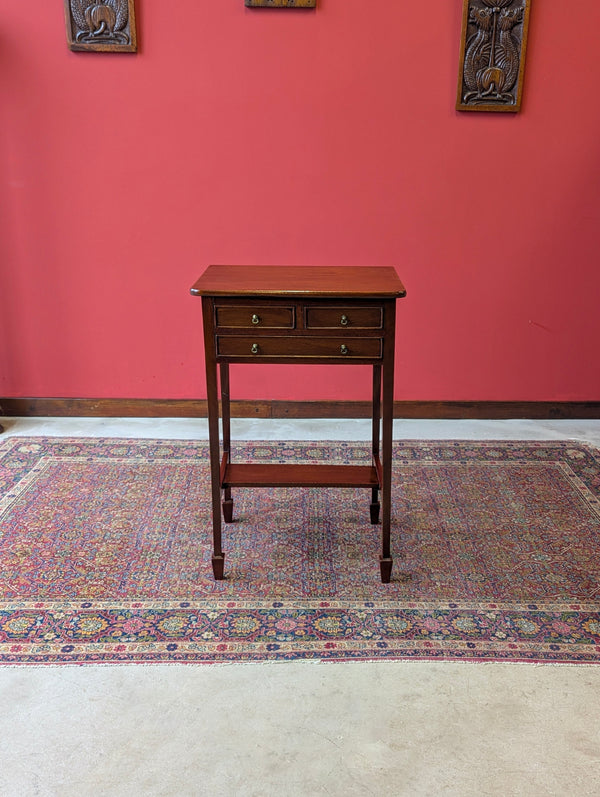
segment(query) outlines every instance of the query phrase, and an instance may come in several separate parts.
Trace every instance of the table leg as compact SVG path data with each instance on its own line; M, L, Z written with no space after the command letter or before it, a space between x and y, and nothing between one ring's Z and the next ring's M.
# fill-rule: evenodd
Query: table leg
M388 335L386 335L383 366L382 417L382 552L380 560L381 579L383 583L390 583L393 562L390 544L391 516L392 447L393 429L394 370L394 362L395 342L393 332L395 328L395 306L391 304L387 312Z
M230 461L231 442L230 429L230 400L229 377L229 363L220 363L220 370L221 392L221 406L223 437L223 453L228 464ZM226 523L231 523L233 520L233 501L230 487L225 487L223 493L223 517Z
M203 316L204 320L207 402L212 502L213 536L213 547L212 566L214 578L220 581L224 576L224 554L222 550L221 518L220 453L219 424L219 412L217 378L217 367L214 349L211 310L211 302L203 297Z
M381 410L381 366L377 364L373 366L372 418L372 451L373 463L375 464L379 458L380 450L380 432ZM378 488L373 488L370 509L370 519L372 524L379 524L380 512L380 508Z

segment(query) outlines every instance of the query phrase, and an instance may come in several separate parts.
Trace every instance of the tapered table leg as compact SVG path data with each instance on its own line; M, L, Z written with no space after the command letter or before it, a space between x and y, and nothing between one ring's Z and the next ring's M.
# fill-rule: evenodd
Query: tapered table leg
M385 342L383 366L382 415L382 551L380 561L381 579L383 583L390 583L393 561L391 554L390 532L391 528L391 496L392 462L393 417L394 381L394 360L395 344L393 332L395 328L395 303L390 303L386 316L386 324L388 331Z
M223 437L223 453L228 463L230 462L231 450L230 419L230 399L229 376L229 363L220 363L221 409ZM223 513L223 518L226 523L231 523L233 520L233 501L230 486L223 489L223 501L222 505Z
M203 296L203 312L205 339L205 354L208 422L212 504L213 536L213 547L212 564L214 579L219 580L224 579L224 553L222 549L221 522L220 455L219 424L219 414L216 359L214 352L214 345L212 340L211 303L207 298Z
M381 366L377 363L373 368L372 414L372 453L373 463L376 464L379 459L380 452L381 398ZM380 512L379 493L378 488L373 488L370 509L370 519L372 524L379 524L380 516Z

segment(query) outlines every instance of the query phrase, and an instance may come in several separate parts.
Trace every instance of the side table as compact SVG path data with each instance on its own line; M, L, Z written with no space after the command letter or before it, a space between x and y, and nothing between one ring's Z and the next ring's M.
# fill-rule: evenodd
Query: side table
M202 297L212 495L213 537L212 567L215 580L224 578L224 553L222 547L221 508L225 522L233 520L232 489L236 487L349 487L371 488L370 521L376 524L381 520L382 546L380 564L381 579L385 584L390 581L393 562L390 545L393 403L396 300L407 294L395 270L390 267L299 267L210 265L191 289L191 294ZM237 463L231 462L229 366L236 363L309 364L341 365L356 364L372 365L372 464L368 466L313 464ZM222 424L222 446L219 432L219 392L217 370L220 376Z

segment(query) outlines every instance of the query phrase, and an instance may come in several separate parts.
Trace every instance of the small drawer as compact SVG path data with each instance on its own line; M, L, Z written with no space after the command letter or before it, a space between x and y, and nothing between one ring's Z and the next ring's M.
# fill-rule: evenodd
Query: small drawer
M306 328L323 329L339 328L366 329L383 329L383 308L379 306L340 307L322 306L306 306L305 311L305 324Z
M271 328L293 329L295 325L295 318L294 307L280 307L276 306L264 307L256 307L232 305L217 305L215 307L215 318L216 326L220 328L246 328L250 329Z
M357 358L364 359L380 359L382 355L382 340L378 338L357 338L277 337L260 336L253 340L251 336L246 337L230 336L217 336L217 356L243 357L257 360L270 357L294 357L316 359L335 358L341 361Z

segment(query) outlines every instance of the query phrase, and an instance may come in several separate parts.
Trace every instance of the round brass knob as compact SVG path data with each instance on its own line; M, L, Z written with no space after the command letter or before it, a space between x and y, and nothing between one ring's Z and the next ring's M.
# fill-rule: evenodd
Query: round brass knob
M343 326L347 326L349 322L349 320L348 318L345 314L341 316L340 323Z
M349 353L349 351L346 345L344 344L342 344L340 348L340 351L342 355L345 355Z
M257 343L253 343L251 347L251 352L254 354L258 354L259 352L259 346Z
M254 314L253 313L251 320L252 324L257 325L260 323L260 319L258 315Z

